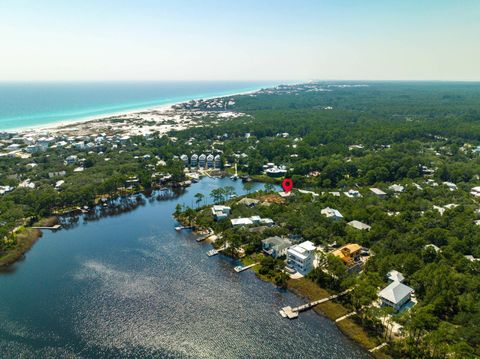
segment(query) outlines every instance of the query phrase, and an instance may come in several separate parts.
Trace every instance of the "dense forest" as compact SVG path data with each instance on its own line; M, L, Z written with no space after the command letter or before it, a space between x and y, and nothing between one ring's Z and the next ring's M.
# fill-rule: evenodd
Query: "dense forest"
M184 139L194 137L199 142L209 141L215 149L224 153L231 163L236 162L242 172L265 181L277 181L262 174L264 164L271 162L286 167L295 187L315 191L319 197L296 192L279 204L249 208L238 204L227 195L211 194L215 201L228 203L232 208L232 217L257 216L273 218L277 226L258 233L231 227L228 221L214 222L207 207L196 213L188 209L182 213L198 224L221 232L223 236L218 245L228 242L231 248L243 248L248 255L261 252L261 240L271 235L298 236L327 248L333 244L357 243L370 249L373 254L360 274L348 272L336 258L325 257L323 267L310 273L309 278L323 288L338 291L355 286L347 305L358 311L376 298L378 290L387 284L386 274L393 269L403 272L407 284L414 288L418 303L410 310L394 316L394 320L402 326L404 334L392 342L387 352L394 357L475 357L480 355L480 234L480 207L476 198L469 193L472 187L480 185L480 159L476 149L480 142L480 88L479 84L409 83L366 83L361 86L319 83L299 86L288 86L236 98L235 110L246 114L242 118L212 126L179 132L174 135ZM263 260L260 270L264 275L269 272L277 285L285 285L279 266L269 260ZM378 328L385 311L363 310L360 320L367 327ZM324 217L320 212L325 207L337 208L345 219L339 222ZM371 225L371 231L358 231L345 224L354 219ZM357 190L362 196L358 198L330 195L334 191L342 191ZM387 193L386 198L380 199L369 191L369 187L379 187ZM396 194L387 188L393 184L401 184L406 190ZM264 194L251 194L261 199Z

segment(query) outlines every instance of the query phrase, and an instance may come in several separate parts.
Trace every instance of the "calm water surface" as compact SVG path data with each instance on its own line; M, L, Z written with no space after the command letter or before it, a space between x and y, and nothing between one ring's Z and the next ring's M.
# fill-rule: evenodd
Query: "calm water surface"
M233 272L235 261L223 256L208 258L205 253L211 245L197 243L189 232L177 233L174 229L175 221L170 217L177 203L191 204L197 191L207 194L219 185L234 185L238 194L243 192L241 181L233 182L228 179L205 179L190 187L180 198L164 201L155 201L126 214L86 223L81 219L74 229L45 234L28 253L24 261L16 264L11 273L0 274L0 358L298 358L368 358L367 354L339 332L333 323L311 311L303 313L294 321L285 320L277 312L282 306L299 304L304 301L290 293L258 280L250 271L239 274Z

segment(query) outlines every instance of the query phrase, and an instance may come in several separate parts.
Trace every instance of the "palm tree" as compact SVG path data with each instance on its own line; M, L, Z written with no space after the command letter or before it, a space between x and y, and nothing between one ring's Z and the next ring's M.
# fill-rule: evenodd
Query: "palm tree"
M196 200L197 208L198 208L200 203L201 203L205 196L201 193L196 193L194 197L196 198Z

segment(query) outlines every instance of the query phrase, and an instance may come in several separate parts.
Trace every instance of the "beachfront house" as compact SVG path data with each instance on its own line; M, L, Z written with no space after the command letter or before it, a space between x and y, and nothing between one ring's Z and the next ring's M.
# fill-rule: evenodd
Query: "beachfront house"
M292 269L303 275L307 274L313 269L313 265L315 254L316 248L313 243L309 241L304 242L290 247L287 251L287 266Z
M273 236L262 240L262 248L263 252L275 258L286 256L288 248L293 244L288 238L283 237Z
M383 306L389 306L393 308L397 311L399 311L411 300L411 295L414 291L412 288L406 285L399 281L392 281L390 284L379 292L379 297Z
M230 207L222 205L215 205L211 207L212 214L214 218L216 221L221 220L227 218L230 213L231 209Z
M350 226L356 229L361 230L365 230L369 231L371 228L372 227L362 222L355 220L352 221L347 223Z
M334 220L339 220L343 219L343 216L338 210L330 208L331 207L327 207L321 210L321 214L325 216Z

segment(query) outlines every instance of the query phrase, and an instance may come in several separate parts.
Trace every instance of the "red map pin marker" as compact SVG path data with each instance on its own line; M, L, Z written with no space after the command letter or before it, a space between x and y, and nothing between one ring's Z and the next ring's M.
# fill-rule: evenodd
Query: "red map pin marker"
M293 183L291 179L289 178L285 178L282 182L282 188L283 188L285 193L286 193L290 192L293 187Z

